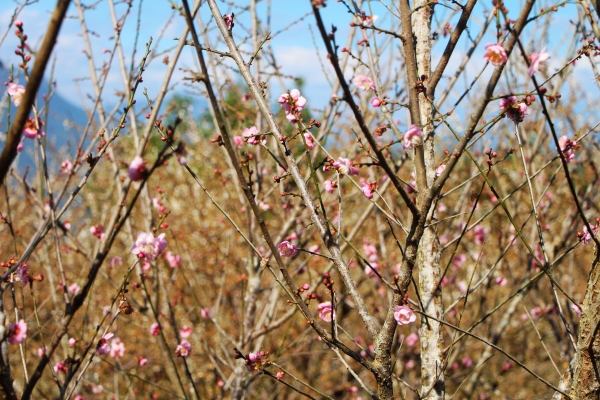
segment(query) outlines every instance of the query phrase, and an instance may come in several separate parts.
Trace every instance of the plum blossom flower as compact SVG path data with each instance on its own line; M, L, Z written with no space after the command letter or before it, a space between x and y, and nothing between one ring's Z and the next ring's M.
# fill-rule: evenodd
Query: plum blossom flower
M298 251L297 247L288 241L282 241L278 246L278 250L281 256L284 257L294 257L298 252Z
M117 267L122 265L122 258L118 256L116 256L111 259L110 264L109 264L111 269L113 269Z
M261 140L261 135L256 126L252 126L252 127L244 129L242 135L244 139L248 144L255 145L259 145Z
M225 14L227 15L223 15L223 18L228 30L232 31L231 30L233 27L233 14Z
M438 167L437 166L436 173L436 177L437 177L441 176L444 171L447 165L443 164Z
M332 305L331 302L323 302L318 305L319 317L323 320L327 322L332 322L330 321L335 320L335 310L332 309Z
M191 354L191 350L192 348L191 343L187 340L183 339L177 347L175 351L175 355L182 357L186 357Z
M328 179L324 181L324 185L325 191L329 193L333 193L335 187L337 186L336 183L335 183Z
M422 138L423 134L422 130L418 126L413 124L409 128L403 137L403 145L404 149L409 149L413 148L422 144Z
M160 333L161 328L160 324L159 324L155 322L155 323L152 324L150 328L150 332L152 336L158 336Z
M534 75L534 73L538 71L541 63L547 61L551 56L550 54L545 52L546 47L544 47L539 54L532 53L530 57L531 63L529 67L528 74L530 77Z
M65 160L61 163L60 168L61 173L65 174L69 174L73 167L73 165L69 160Z
M278 371L276 374L277 379L282 379L284 375L285 374L281 371Z
M23 343L27 336L27 323L22 319L15 324L11 324L9 327L7 340L11 344L19 344Z
M168 262L171 268L176 268L180 265L182 260L180 255L175 255L170 251L168 251L165 256L165 258Z
M20 152L24 149L24 142L21 140L17 146L17 151Z
M415 345L419 342L419 338L417 334L415 333L411 333L407 338L406 336L405 342L407 346L411 347Z
M297 115L299 115L308 102L300 93L299 89L293 89L288 93L284 93L279 97L278 102L283 108L285 112L287 118L291 123L295 123L297 120Z
M257 353L250 353L245 356L241 356L236 358L244 358L247 366L250 371L254 371L258 369L262 369L263 365L268 361L267 357L268 353L261 351ZM262 358L265 357L265 359Z
M314 140L311 134L307 132L308 133L304 133L304 137L306 142L306 145L309 150L312 150L315 146Z
M589 243L589 242L593 240L593 238L589 231L588 232L587 226L583 226L583 233L578 235L580 238L581 242L585 245ZM598 225L594 225L596 226L592 226L592 230L595 237L598 235L599 229Z
M499 66L505 64L508 58L506 52L501 43L496 44L488 44L485 46L486 52L483 58L490 63L495 66Z
M412 323L416 321L416 316L414 312L407 306L396 306L394 313L394 318L399 325L406 325Z
M244 142L243 138L240 136L234 136L233 140L236 147L241 148Z
M203 308L201 311L201 317L204 319L210 319L212 315L211 312L212 311L208 308Z
M372 107L377 108L381 106L382 102L383 101L379 98L377 97L373 97L375 98L371 99L371 103L370 101Z
M186 339L192 334L192 328L186 325L183 325L180 330L179 335L180 333L181 338Z
M23 136L30 139L34 139L38 137L38 136L41 137L45 136L45 132L41 130L38 130L36 123L33 118L28 118L25 124L23 132ZM43 123L39 122L38 123L39 126L43 125Z
M148 360L145 358L141 356L138 357L138 362L139 366L144 366L147 364Z
M353 82L358 88L364 91L373 91L375 90L375 86L374 81L370 78L366 76L362 75L359 74L354 77Z
M144 161L140 156L136 156L131 162L128 168L128 177L133 181L140 181L144 178L147 173L147 170Z
M337 161L333 163L333 167L338 170L338 172L342 175L357 175L359 174L359 170L355 167L353 167L351 162L348 158L339 157Z
M16 84L12 82L10 82L7 86L7 92L13 104L18 108L20 104L24 93L25 93L25 89L26 88L21 85Z
M155 260L158 256L167 246L167 242L164 238L165 234L163 233L156 237L150 232L139 232L136 242L132 245L131 250L132 253L148 262Z
M60 361L55 364L53 369L55 373L57 373L61 372L66 374L68 371L68 367L66 363L62 361Z
M479 225L474 228L475 238L475 243L478 245L483 245L486 239L489 232L490 231L486 228Z
M76 338L72 337L68 340L69 347L75 347L76 343L77 345L78 340Z
M124 343L119 339L121 338L116 338L112 340L111 345L110 352L110 356L114 358L123 356L125 351L125 347Z
M464 367L469 368L471 367L473 363L472 359L468 357L464 357L461 361Z
M47 350L47 346L44 346L37 349L37 356L40 358L45 354Z
M103 240L105 235L105 233L102 225L92 225L89 230L92 235L96 237L100 240Z
M31 280L29 274L30 267L27 263L23 263L17 268L16 273L16 281L21 281L22 283L22 287L25 287L29 282Z
M80 292L81 288L80 287L77 283L72 283L74 284L69 285L67 289L68 293L73 294L71 295L76 295Z
M374 190L376 189L377 185L375 182L370 182L362 180L361 185L362 186L361 190L363 193L368 199L372 199L373 197Z
M572 311L574 311L580 318L581 316L581 307L576 304L572 303L570 307Z
M506 116L515 123L522 122L529 113L528 108L526 104L521 102L516 105L516 96L508 96L500 100L500 109L502 112L506 111Z
M495 279L495 283L501 287L506 285L507 283L507 279L503 277L498 277Z
M569 139L568 136L564 135L563 136L559 138L558 143L559 141L560 150L563 154L565 158L566 162L570 162L575 158L575 154L573 150L573 148L577 143Z
M108 341L115 335L112 333L107 333L99 340L99 344L98 346L97 353L100 355L108 354L110 351L111 347L108 343Z

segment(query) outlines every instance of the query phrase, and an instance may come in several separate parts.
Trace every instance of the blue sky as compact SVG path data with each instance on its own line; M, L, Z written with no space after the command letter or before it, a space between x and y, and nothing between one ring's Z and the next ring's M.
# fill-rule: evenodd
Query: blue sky
M320 107L327 104L331 90L318 59L317 51L324 55L323 45L316 29L313 16L309 15L304 19L271 39L278 62L284 74L306 78L306 85L303 92L312 106ZM76 10L72 4L62 29L56 50L56 79L59 93L75 104L90 104L87 95L92 93L91 84L85 79L89 74L87 59L83 52L84 46ZM136 59L138 63L144 48L144 44L151 35L156 41L173 14L169 2L161 0L146 0L142 3L140 28ZM109 59L109 54L103 53L103 49L112 49L112 26L107 1L102 1L86 15L89 30L92 34L92 45L97 67ZM23 22L31 47L36 48L42 39L50 13L55 4L55 0L42 0L24 9L19 17ZM310 11L309 0L272 0L271 32L275 33L287 27ZM328 5L322 12L328 30L334 23L338 28L338 45L344 46L352 17L341 3L329 0ZM122 35L122 40L128 64L134 43L139 0L135 0ZM160 85L166 66L160 62L162 57L151 64L144 76L143 87L147 87L150 96L154 97ZM180 36L184 22L182 17L175 14L167 28L156 52L161 52L175 45L173 38ZM19 63L14 51L18 42L11 29L0 48L0 60L6 65ZM104 98L108 104L114 103L114 90L122 90L123 86L116 59L111 70ZM0 35L4 34L16 6L13 1L3 0L0 4ZM569 19L574 17L576 9L575 5L569 5L554 16L558 27L568 26ZM237 40L242 41L245 35L242 27L249 27L248 13L236 10L237 25L235 31ZM483 1L474 11L471 23L476 36L477 26L484 20L484 8L490 9L491 2ZM379 2L373 1L370 5L373 14L379 15L379 22L384 26L391 20L389 13ZM196 69L196 60L189 47L179 62L180 67ZM466 39L459 43L458 50L451 63L459 64L461 53L468 45ZM182 90L184 72L178 71L172 81L178 91ZM515 9L510 14L515 19L521 0L505 1L506 7ZM483 66L481 45L480 54L475 56L474 72ZM561 44L560 29L553 29L550 38ZM443 21L449 9L440 6L436 17ZM203 22L209 21L209 8L205 4L201 10ZM281 89L277 81L273 79L271 86L274 95L280 94ZM218 3L223 14L231 11L230 6L223 2ZM259 2L259 14L265 16L266 2ZM117 15L121 16L127 7L120 3L117 7ZM435 48L438 55L446 42L442 39ZM285 80L286 89L294 88L294 83L290 80ZM237 6L244 7L249 1L234 1ZM317 48L315 48L309 27L313 29ZM485 43L494 41L493 29ZM225 44L216 44L217 49L226 50ZM365 2L363 8L369 14L369 5ZM548 6L542 0L537 7ZM144 101L140 92L138 101ZM327 65L327 60L322 57L323 63ZM531 39L535 41L535 31Z

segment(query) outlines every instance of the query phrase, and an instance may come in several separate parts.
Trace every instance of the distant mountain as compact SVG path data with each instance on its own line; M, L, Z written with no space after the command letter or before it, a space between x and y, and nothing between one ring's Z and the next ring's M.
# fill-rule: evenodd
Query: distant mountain
M41 119L47 123L43 130L47 133L46 137L50 152L49 157L53 157L57 152L65 152L66 148L70 148L69 154L64 154L65 158L72 158L74 149L77 144L78 134L87 123L87 116L84 110L78 106L69 102L62 96L57 91L50 97L47 119L43 118ZM18 165L20 169L34 164L34 141L24 138L25 147L18 157ZM2 96L0 115L0 141L4 146L6 123L6 91L5 89L0 92ZM46 104L43 96L48 93L48 80L43 80L38 93L38 107L41 111ZM10 71L0 61L0 82L7 82L9 77ZM24 84L24 79L16 77L16 79L20 84ZM12 105L13 115L16 109ZM64 155L58 154L59 158Z

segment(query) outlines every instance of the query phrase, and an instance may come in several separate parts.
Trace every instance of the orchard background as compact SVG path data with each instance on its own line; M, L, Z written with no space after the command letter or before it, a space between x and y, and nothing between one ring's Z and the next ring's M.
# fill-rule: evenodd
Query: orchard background
M0 385L4 398L367 399L595 399L600 395L600 273L597 255L599 218L597 186L600 178L599 141L598 13L590 0L576 1L330 1L79 1L12 1L0 4L0 73L5 86L0 102L3 149L0 158Z

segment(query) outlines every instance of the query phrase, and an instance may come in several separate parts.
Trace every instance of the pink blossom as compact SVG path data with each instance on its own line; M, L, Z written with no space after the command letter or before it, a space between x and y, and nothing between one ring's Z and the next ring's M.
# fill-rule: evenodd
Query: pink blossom
M191 352L192 347L190 341L183 339L177 347L175 351L175 355L182 357L187 357Z
M528 74L531 77L534 73L538 71L541 63L547 61L551 56L550 54L545 52L545 46L539 54L532 53L530 57L531 63L529 67Z
M300 95L300 91L297 89L293 89L288 93L284 93L279 97L278 102L282 107L286 113L286 117L291 123L295 123L297 121L297 117L301 112L307 103L306 99Z
M406 325L415 322L417 317L413 311L407 306L396 306L394 313L394 318L399 325Z
M310 247L309 248L308 250L313 253L320 254L319 246L318 245L314 245Z
M233 14L225 14L227 15L223 15L223 18L228 30L232 31L231 30L233 26Z
M456 284L460 292L465 293L467 293L468 289L468 286L466 282L461 280L461 281L456 282Z
M511 361L507 361L507 362L503 364L502 369L503 372L505 372L509 370L513 367L513 363Z
M38 132L37 128L33 127L25 127L25 128L23 131L23 136L30 139L34 139L38 136Z
M294 257L298 252L298 251L297 247L288 241L282 241L278 246L279 254L283 257Z
M150 328L150 332L152 336L157 336L160 334L161 328L160 324L159 324L155 322L155 323L152 324Z
M360 89L364 91L374 91L375 89L374 81L370 78L366 76L362 75L356 75L353 80L354 85L355 85Z
M503 285L504 287L507 283L507 282L506 278L502 277L497 277L495 280L496 284L502 287Z
M570 162L575 158L575 154L573 150L573 148L576 144L576 142L572 141L565 135L564 135L559 138L558 143L559 141L560 150L563 154L565 158L566 162Z
M282 371L278 371L276 374L277 379L279 379L283 378L284 374Z
M204 319L210 319L212 315L211 316L211 312L209 308L204 308L202 309L201 310L201 317Z
M55 373L60 373L58 372L65 373L65 375L68 371L68 366L62 361L60 361L55 364L53 369Z
M119 339L121 338L116 338L112 340L111 345L110 352L110 356L114 358L123 356L125 351L125 347L124 343Z
M437 177L441 176L444 171L447 165L443 164L438 167L437 166L436 173L436 177Z
M506 52L501 43L496 44L488 44L485 46L486 52L483 58L490 63L495 66L499 66L505 64L508 58Z
M150 232L139 232L136 242L132 245L131 250L132 253L148 262L155 260L158 256L167 246L167 242L164 238L165 234L163 233L156 237Z
M46 345L37 349L37 356L40 358L46 353L47 349Z
M101 240L103 240L105 236L104 230L102 225L92 225L89 230L91 234Z
M17 268L16 273L16 281L21 281L22 283L22 287L24 287L29 283L30 279L29 272L30 268L28 264L27 263L23 263Z
M372 199L373 197L373 193L374 187L373 189L373 184L365 181L361 184L362 186L361 190L365 196L369 199Z
M334 183L330 180L329 179L324 181L324 187L325 191L329 193L333 193L334 189Z
M8 82L7 92L10 97L13 104L18 108L20 104L24 93L25 93L25 87L22 86L11 82L9 84Z
M68 289L68 293L75 295L76 295L80 292L81 288L80 287L77 283L72 283L74 284L69 285L67 291Z
M381 106L382 102L378 97L373 97L375 98L371 99L371 103L370 101L372 107L377 108Z
M359 170L355 167L353 167L351 162L348 158L339 157L337 161L333 163L333 167L338 170L338 172L342 175L357 175L359 174Z
M131 162L128 168L128 174L129 178L133 181L139 181L143 180L147 173L146 167L144 161L140 156L136 156Z
M38 136L41 137L45 136L45 132L41 130L38 129L38 126L42 126L44 124L38 120L37 124L36 121L32 118L28 118L26 122L24 127L23 134L26 138L33 139L37 138Z
M116 256L112 258L109 265L111 269L113 269L117 267L122 265L122 261L121 257L117 256Z
M330 322L335 319L335 310L332 309L332 305L331 302L323 302L318 305L319 317L323 320L327 322Z
M240 136L234 136L233 140L236 147L241 148L244 142L243 138Z
M22 319L15 324L12 324L9 326L7 339L10 344L19 344L23 343L27 336L27 323Z
M69 338L68 343L70 347L75 347L78 341L77 339L72 337L73 338Z
M490 231L486 228L479 225L474 228L475 239L475 243L478 245L483 245L486 239L489 232Z
M538 307L533 308L530 312L532 319L536 319L541 315L543 315L544 311L540 306L536 306Z
M252 145L256 145L260 144L260 132L259 132L257 127L256 126L252 126L252 127L244 129L242 135L244 139L247 143Z
M573 303L572 303L570 307L571 307L571 311L572 309L580 318L581 316L581 308L577 305Z
M588 230L586 225L583 228L583 234L580 235L580 239L582 243L582 244L586 245L587 244L594 239ZM596 225L597 226L592 226L592 229L594 236L598 235L599 229L600 228Z
M500 100L500 109L502 112L506 111L506 116L515 123L522 122L529 113L528 108L526 104L521 102L521 103L516 104L516 96L508 96Z
M418 126L413 124L409 128L403 137L403 145L404 149L409 149L413 148L422 144L422 138L423 134L422 130Z
M145 358L141 356L138 357L138 362L139 366L144 366L147 364L148 360Z
M307 132L303 134L306 142L306 145L309 150L312 150L315 146L314 140L311 134Z
M413 359L410 359L406 362L405 367L408 370L410 370L415 367L416 363Z
M112 333L107 333L99 340L99 344L98 346L97 353L100 355L108 354L110 351L111 347L108 343L108 341L115 335Z
M464 367L469 368L471 367L473 363L472 359L468 357L464 357L461 361Z
M180 265L182 260L180 255L175 255L170 251L168 251L165 256L165 258L168 262L171 268L178 268Z
M20 152L24 149L24 142L21 140L17 146L17 151Z
M162 203L162 201L160 198L156 197L152 199L152 201L153 207L161 212L161 213L166 214L168 210L167 209Z
M419 338L417 334L413 333L411 333L405 340L406 345L410 347L414 346L415 345L419 342Z
M180 333L181 338L186 339L192 334L192 330L189 326L185 325L183 325L180 330L179 335Z
M67 174L71 171L73 167L72 163L68 160L65 160L61 163L60 167L61 173Z
M452 261L456 268L460 268L467 260L467 258L465 254L460 254L453 257Z

